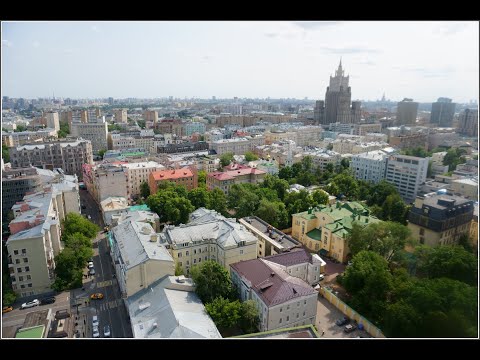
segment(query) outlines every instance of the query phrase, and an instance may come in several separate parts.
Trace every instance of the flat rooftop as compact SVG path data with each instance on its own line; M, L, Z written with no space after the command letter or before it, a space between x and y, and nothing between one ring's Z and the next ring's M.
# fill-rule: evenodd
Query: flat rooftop
M285 234L279 230L273 227L273 232L274 236L273 240L277 242L285 248L288 249L296 247L301 244L291 237ZM243 218L244 220L255 228L263 233L268 237L268 228L269 224L259 218L255 216L251 216Z
M37 326L29 328L21 329L20 329L15 336L15 338L43 338L45 327L44 325L39 325Z
M312 324L298 327L282 329L279 329L268 331L243 335L232 337L235 338L283 338L281 339L288 338L318 338L320 337Z

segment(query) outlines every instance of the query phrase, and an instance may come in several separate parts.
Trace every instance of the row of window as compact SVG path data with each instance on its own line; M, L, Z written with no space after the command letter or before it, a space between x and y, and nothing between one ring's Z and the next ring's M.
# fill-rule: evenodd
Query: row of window
M20 264L21 260L20 262L20 259L16 258L18 259L15 259L15 263L18 264ZM28 262L28 258L23 258L23 262L26 263Z
M29 266L25 266L25 272L29 272L30 271L30 267ZM17 273L21 273L22 272L22 268L20 267L17 268Z
M290 320L290 316L288 316L290 315L286 316L286 322L289 322ZM282 324L283 320L282 316L279 320L279 324ZM297 320L299 317L299 313L297 313L296 316ZM303 313L303 316L307 315L306 314L305 310Z
M19 276L18 279L19 282L23 282L24 280L24 277L23 276ZM12 283L16 281L16 277L15 276L11 276ZM31 275L26 275L26 279L25 280L31 280Z
M33 287L32 283L27 283L29 284L24 285L26 284L21 284L20 287L22 289L28 288L32 288ZM19 287L15 284L13 284L12 287L13 290L17 290L18 288Z
M26 255L27 252L26 249L21 249L21 254L24 255ZM13 250L14 255L18 255L20 251L20 250Z

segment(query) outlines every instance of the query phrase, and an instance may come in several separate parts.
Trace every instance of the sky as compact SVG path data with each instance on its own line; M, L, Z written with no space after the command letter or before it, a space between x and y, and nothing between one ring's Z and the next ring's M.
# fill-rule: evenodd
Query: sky
M324 99L330 76L334 74L341 58L346 75L350 75L352 99L371 100L381 99L383 92L388 100L398 101L406 97L422 102L433 102L439 97L450 97L455 102L466 102L479 97L479 23L474 21L448 22L433 21L411 22L326 21L315 22L278 21L166 22L2 22L2 96L33 98L42 97L85 98L156 98L172 96L180 98L234 98L295 98Z

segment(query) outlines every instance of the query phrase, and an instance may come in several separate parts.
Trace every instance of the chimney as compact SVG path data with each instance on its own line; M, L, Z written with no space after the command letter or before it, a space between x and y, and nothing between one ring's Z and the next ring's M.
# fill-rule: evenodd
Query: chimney
M150 242L156 242L157 240L157 234L151 234L150 237Z

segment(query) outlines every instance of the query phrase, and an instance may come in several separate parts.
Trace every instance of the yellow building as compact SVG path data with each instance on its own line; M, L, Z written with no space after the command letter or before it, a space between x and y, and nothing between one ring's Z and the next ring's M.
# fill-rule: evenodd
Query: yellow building
M381 221L375 217L370 215L369 211L365 206L358 202L348 202L342 203L338 202L334 205L320 205L310 210L292 215L292 237L300 241L312 251L320 251L321 254L327 255L345 263L350 252L346 239L351 229L354 222L363 226L373 223Z

